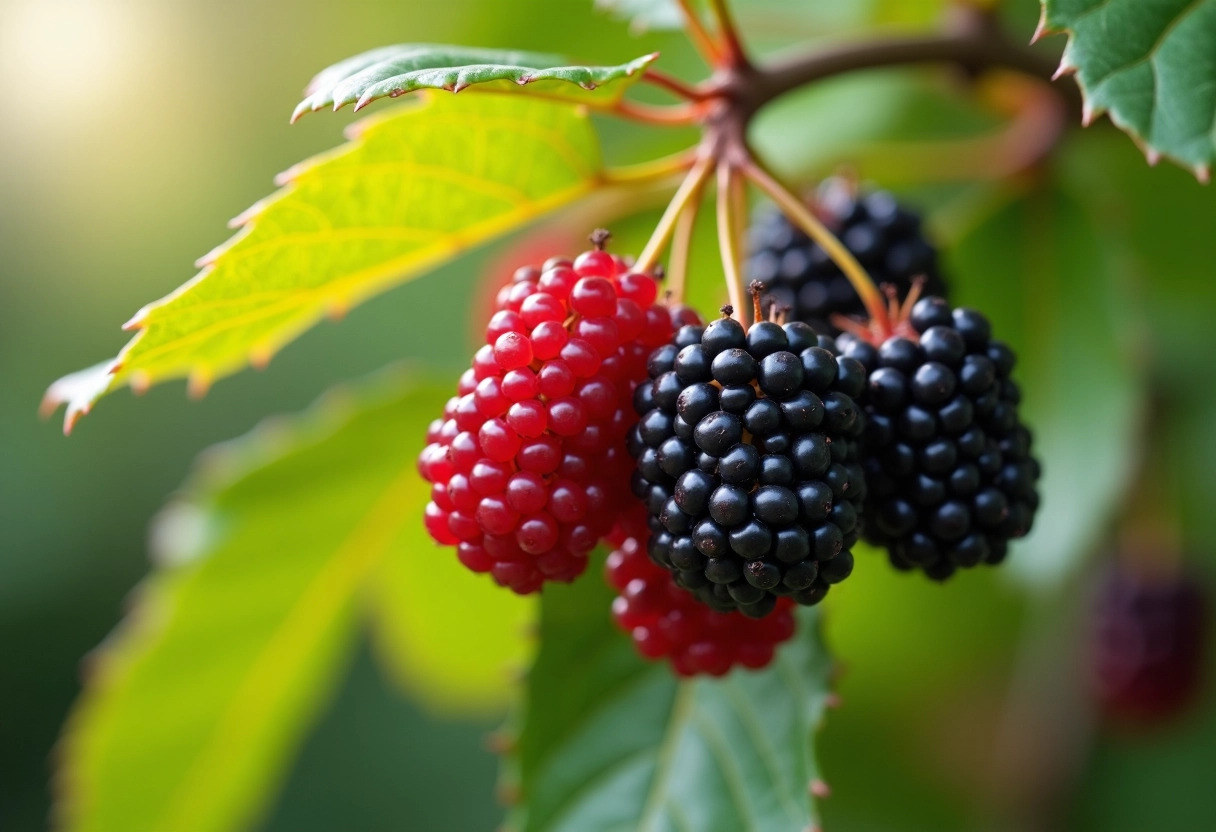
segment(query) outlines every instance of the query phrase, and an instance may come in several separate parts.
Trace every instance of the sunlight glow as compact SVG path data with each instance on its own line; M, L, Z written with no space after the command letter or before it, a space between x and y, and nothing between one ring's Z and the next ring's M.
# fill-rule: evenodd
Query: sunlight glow
M130 3L119 0L6 0L0 7L0 84L8 91L20 90L22 99L29 103L21 108L25 114L40 116L55 112L78 116L81 108L91 109L112 103L113 90L133 69L132 52L137 40L138 18Z

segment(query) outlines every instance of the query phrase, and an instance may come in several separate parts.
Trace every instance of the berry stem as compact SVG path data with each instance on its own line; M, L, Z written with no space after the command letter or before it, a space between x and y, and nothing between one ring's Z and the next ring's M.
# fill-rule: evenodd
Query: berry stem
M707 96L704 92L678 79L652 67L646 69L642 76L642 80L655 86L662 88L687 101L701 101Z
M694 104L664 105L651 105L629 100L621 100L615 104L609 112L620 117L646 124L661 126L690 126L699 122L701 108Z
M651 272L670 240L678 219L695 199L714 169L715 161L710 155L702 155L695 163L673 197L646 246L638 258L634 269L643 272Z
M731 164L722 164L718 169L717 213L719 245L730 303L738 313L740 321L746 328L747 322L744 285L742 272L740 239L733 204L738 199L733 194L742 182L738 170Z
M683 303L691 249L696 222L704 192L705 181L701 181L698 185L691 201L678 217L671 247L667 280L667 288L673 303Z
M742 165L743 174L775 202L788 218L822 248L845 275L862 301L872 321L885 331L890 326L884 297L865 270L852 254L820 220L805 206L803 202L753 160L749 158Z
M721 61L722 57L717 44L707 31L698 13L693 7L691 0L676 0L686 22L686 33L690 40L707 62L712 66L718 66Z
M736 26L727 4L726 0L710 0L710 6L718 25L719 37L725 59L730 67L746 67L750 66Z
M606 185L625 185L644 184L659 181L689 170L693 165L697 157L697 152L694 147L676 154L637 164L607 169L602 174L602 182Z

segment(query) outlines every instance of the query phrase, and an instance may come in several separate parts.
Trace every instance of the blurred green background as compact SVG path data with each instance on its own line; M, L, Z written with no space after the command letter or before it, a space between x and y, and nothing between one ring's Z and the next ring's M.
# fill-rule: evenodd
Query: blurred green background
M400 41L444 41L562 51L589 61L614 62L660 48L668 72L698 73L690 48L675 35L630 36L626 27L592 11L590 1L242 0L0 0L0 85L9 99L0 116L0 543L0 830L22 832L48 826L54 743L80 680L80 661L121 618L125 597L146 570L145 529L200 449L246 431L264 415L300 410L327 387L405 357L453 370L466 360L468 301L484 268L512 242L499 243L308 333L263 371L239 374L192 403L177 383L107 401L68 439L34 416L48 381L114 353L124 340L116 327L139 307L191 277L193 259L224 239L223 222L269 191L271 175L336 142L349 114L311 116L289 130L286 120L305 81L322 66L373 46ZM1109 731L1094 717L1075 658L1084 587L1093 568L1047 568L1051 580L1027 581L1001 570L962 576L945 588L891 573L877 557L861 557L856 576L831 597L828 637L848 670L839 683L845 706L831 715L818 749L833 795L822 806L829 831L997 829L1183 830L1216 828L1216 703L1209 691L1193 712L1154 732ZM1149 171L1128 139L1103 126L1066 143L1053 169L1017 182L1016 194L1046 192L1054 176L1083 210L1110 270L1112 303L1156 406L1140 437L1152 479L1134 476L1127 502L1176 506L1179 539L1209 579L1216 561L1216 438L1216 364L1211 362L1216 196L1173 167ZM389 683L363 653L293 769L265 830L475 830L495 827L494 758L483 745L492 722L466 722L423 712ZM885 72L832 85L791 116L762 123L761 146L794 148L807 175L849 156L843 145L969 130L986 121L964 106L922 106ZM740 2L758 44L860 29L874 19L888 27L914 26L937 15L940 3ZM1002 279L1010 264L986 274L991 246L1036 211L1034 200L1008 214L1008 196L952 259L963 297L985 297L982 281ZM965 201L998 192L922 188L913 195L953 217ZM635 129L612 155L650 156L673 142ZM1102 552L1117 529L1109 512L1091 513L1090 548ZM1031 31L1037 4L1012 2L1011 25ZM1104 421L1077 396L1076 418ZM1096 312L1084 306L1067 310L1081 323ZM882 168L900 172L898 152ZM1066 367L1071 355L1044 357Z

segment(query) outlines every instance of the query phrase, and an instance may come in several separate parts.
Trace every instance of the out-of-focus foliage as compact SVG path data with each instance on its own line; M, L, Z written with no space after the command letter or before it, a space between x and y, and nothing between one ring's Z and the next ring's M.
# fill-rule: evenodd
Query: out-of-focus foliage
M1216 154L1216 135L1212 135L1216 111L1212 90L1216 85L1216 2L1203 0L1044 0L1044 24L1047 31L1066 31L1070 39L1061 65L1075 72L1086 97L1088 118L1109 112L1112 120L1144 144L1149 155L1165 155L1190 167L1205 179Z
M782 648L773 664L760 672L736 671L721 679L677 680L665 662L648 662L639 657L606 614L613 596L596 574L567 588L546 590L542 607L541 648L528 679L505 787L521 801L510 823L523 832L579 832L614 829L690 829L703 831L803 829L812 822L810 783L818 776L810 744L824 712L831 663L820 637L818 613L809 611L800 616L800 635Z
M509 688L505 669L526 659L532 601L520 599L467 572L425 535L419 518L429 490L413 469L431 414L442 409L445 391L391 374L374 390L332 394L299 424L268 422L248 437L210 451L182 495L163 512L152 534L160 566L144 584L125 625L91 661L90 683L69 724L61 771L65 828L82 832L117 829L173 832L242 829L265 803L329 693L354 643L360 608L370 611L382 634L381 644L408 685L443 707L500 705Z

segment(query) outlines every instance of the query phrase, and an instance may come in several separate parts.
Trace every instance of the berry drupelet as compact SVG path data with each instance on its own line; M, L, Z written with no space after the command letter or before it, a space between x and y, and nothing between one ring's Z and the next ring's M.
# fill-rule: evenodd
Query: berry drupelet
M424 519L429 533L438 543L456 546L461 562L521 594L537 591L545 580L570 581L585 570L588 553L610 529L628 498L631 464L622 441L632 421L633 386L647 378L647 357L652 349L671 340L674 314L655 302L659 290L652 276L632 272L624 261L601 250L607 235L596 232L596 248L572 260L554 257L540 268L522 267L499 293L485 339L442 415L430 428L418 468L433 489Z
M906 296L917 276L925 279L925 293L945 296L945 287L938 270L936 249L923 236L920 218L897 203L890 193L874 190L859 197L853 185L840 177L824 181L811 208L870 273L876 283L893 285L901 297ZM845 276L822 248L791 223L781 211L770 208L759 213L749 233L748 278L758 280L779 305L791 307L794 319L810 323L820 332L836 333L832 316L863 314L863 304Z
M656 350L648 361L652 383L637 387L634 405L641 419L628 436L629 451L638 460L632 490L647 506L651 531L647 547L651 560L673 573L675 582L718 611L736 610L757 618L772 612L781 596L810 606L823 598L830 585L846 578L854 565L850 549L860 535L859 509L866 490L858 443L864 419L854 399L866 386L865 369L858 361L833 355L831 338L821 340L807 324L761 321L747 329L728 316L704 326L683 326L671 343Z
M998 563L1005 559L1008 541L1028 533L1039 502L1036 486L1041 466L1031 454L1031 432L1019 421L1020 390L1010 376L1017 357L1005 343L992 338L989 321L974 309L952 308L940 297L917 299L915 289L901 308L892 302L892 316L883 327L851 325L855 332L838 337L842 352L865 365L869 376L862 401L867 415L863 445L868 489L866 540L886 547L893 565L903 570L922 569L933 579L946 579L958 568Z
M794 636L795 622L790 599L779 600L773 613L759 620L748 618L736 612L719 612L703 604L675 583L671 573L651 562L644 548L636 539L630 538L609 555L606 565L606 580L619 593L613 604L613 615L618 625L630 635L639 653L650 659L667 658L676 673L683 676L703 674L721 676L737 665L753 669L765 667L772 661L776 646Z

